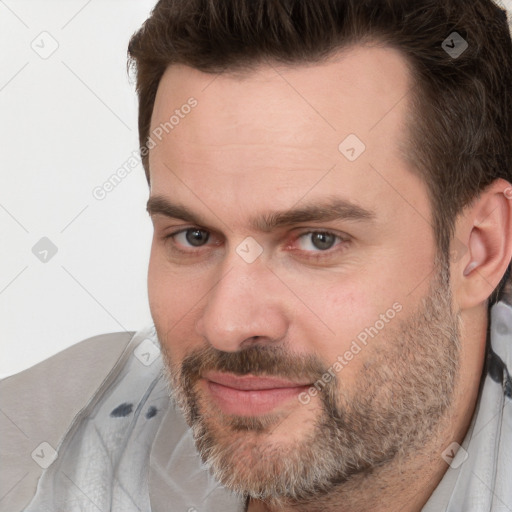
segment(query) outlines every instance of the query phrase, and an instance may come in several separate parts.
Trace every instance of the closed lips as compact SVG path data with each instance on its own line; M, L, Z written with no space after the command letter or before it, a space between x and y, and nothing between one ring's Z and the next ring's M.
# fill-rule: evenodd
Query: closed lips
M243 376L237 376L232 374L207 372L203 377L211 382L242 391L252 391L285 388L293 388L309 386L310 382L295 382L279 378L269 377L257 377L249 375Z

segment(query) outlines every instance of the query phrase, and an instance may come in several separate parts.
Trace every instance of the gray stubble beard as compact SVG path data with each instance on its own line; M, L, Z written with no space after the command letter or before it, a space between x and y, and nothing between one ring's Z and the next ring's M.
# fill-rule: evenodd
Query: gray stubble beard
M219 363L216 350L210 347L196 353L196 359L189 359L190 365L173 365L167 351L163 351L171 393L192 429L197 449L203 462L210 467L215 478L226 487L241 496L265 501L275 506L291 503L310 503L339 489L357 475L367 475L397 459L405 460L418 450L422 449L437 432L452 403L458 370L460 345L460 316L452 311L449 277L446 271L440 271L431 284L429 292L415 312L395 326L388 325L386 341L392 339L394 343L382 343L383 332L365 351L367 358L359 373L359 385L353 391L343 388L343 373L326 385L320 395L322 413L311 421L311 428L299 440L295 437L285 444L272 439L273 432L288 418L281 413L255 417L231 417L223 414L197 392L197 376L205 369L240 370L240 374L247 373L250 366L270 369L259 374L287 376L325 372L326 367L315 356L303 361L282 351L281 347L267 347L260 353L257 348L241 363L240 353L223 353L223 360L231 364ZM289 368L293 360L297 368Z

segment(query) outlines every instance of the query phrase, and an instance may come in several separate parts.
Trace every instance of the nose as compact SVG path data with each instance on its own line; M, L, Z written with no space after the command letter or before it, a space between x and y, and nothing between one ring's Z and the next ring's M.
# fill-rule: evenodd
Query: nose
M195 325L196 332L217 349L228 352L238 351L254 343L266 344L278 341L286 335L289 321L286 312L286 306L283 302L285 296L278 280L261 260L248 264L235 254L225 267L225 272L207 296L205 305Z

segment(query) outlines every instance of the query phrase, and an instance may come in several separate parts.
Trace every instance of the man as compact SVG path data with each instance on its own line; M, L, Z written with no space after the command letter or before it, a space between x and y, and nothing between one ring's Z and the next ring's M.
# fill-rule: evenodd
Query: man
M505 13L488 0L463 1L257 0L162 0L130 42L129 53L137 78L141 151L150 189L148 208L154 227L148 282L154 329L94 338L45 363L45 382L39 366L3 382L3 411L9 420L5 430L17 450L6 448L12 480L25 474L8 500L24 510L343 511L512 511L511 356L512 316L509 273L512 256L512 47ZM41 400L55 408L54 419L36 409ZM46 468L40 478L29 465L28 454Z

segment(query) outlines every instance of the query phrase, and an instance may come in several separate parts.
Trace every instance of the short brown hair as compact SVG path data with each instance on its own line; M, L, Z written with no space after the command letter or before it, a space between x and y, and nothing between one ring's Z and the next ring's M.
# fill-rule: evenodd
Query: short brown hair
M143 164L148 182L150 178L147 150L151 117L158 85L166 67L177 62L205 72L216 73L247 70L267 61L288 64L319 62L347 45L374 41L398 49L407 59L413 71L414 86L411 92L413 111L409 124L409 156L412 167L418 171L427 185L432 206L437 245L443 256L449 254L456 218L486 187L500 177L512 183L512 44L505 11L489 0L159 0L145 24L131 38L128 50L129 66L136 70L136 86L139 99L139 134ZM455 31L469 46L459 57L444 50L442 44ZM507 278L506 274L489 302L494 303Z

